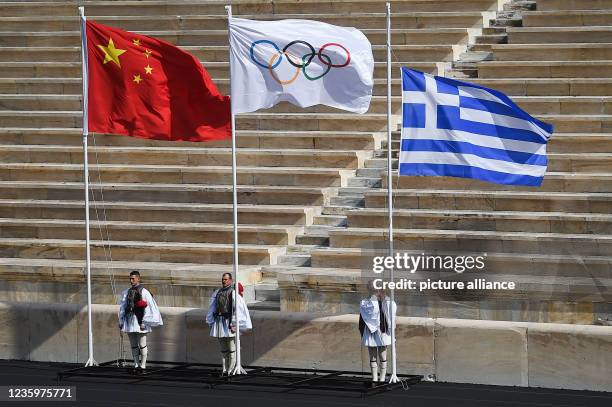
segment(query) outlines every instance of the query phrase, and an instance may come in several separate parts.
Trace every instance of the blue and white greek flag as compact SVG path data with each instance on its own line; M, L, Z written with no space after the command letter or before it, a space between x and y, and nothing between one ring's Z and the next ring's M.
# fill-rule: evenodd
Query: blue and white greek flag
M399 175L436 176L448 176L476 179L501 184L540 186L547 168L546 145L554 127L530 116L501 92L473 84L427 74L402 67L402 127Z

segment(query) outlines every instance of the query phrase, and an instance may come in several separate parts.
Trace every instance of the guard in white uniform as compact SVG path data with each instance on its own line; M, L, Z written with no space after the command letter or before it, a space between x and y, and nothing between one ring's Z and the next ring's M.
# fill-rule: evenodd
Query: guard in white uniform
M391 344L391 312L393 312L393 320L395 328L395 318L397 307L395 303L391 304L391 300L385 296L383 291L375 289L372 281L368 285L368 291L369 297L361 301L360 306L360 313L359 328L361 335L362 345L366 346L368 350L373 382L381 382L385 381L387 366L387 346Z
M239 320L239 328L241 333L246 331L252 329L252 325L248 309L241 293L236 296L231 273L224 273L222 277L222 288L215 290L210 299L210 303L206 317L206 322L210 327L210 336L218 338L220 345L222 356L222 375L231 375L236 365L236 320ZM234 300L236 309L234 313Z
M119 329L123 332L127 333L129 339L134 360L134 373L141 373L146 367L146 362L148 353L146 339L146 335L152 331L152 327L163 325L162 318L158 307L150 292L141 285L141 279L139 271L131 271L130 278L131 287L122 292L118 315L119 321Z

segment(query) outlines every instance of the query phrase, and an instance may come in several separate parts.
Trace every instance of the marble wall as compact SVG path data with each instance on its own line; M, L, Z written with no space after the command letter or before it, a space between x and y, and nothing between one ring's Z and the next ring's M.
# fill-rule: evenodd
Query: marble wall
M399 317L397 331L398 373L435 375L439 381L454 382L612 391L612 327L597 326L490 321L462 319L440 319ZM354 314L327 316L311 313L291 313L255 310L252 314L254 329L242 336L243 364L363 371L368 371L367 355L359 340L358 316ZM0 332L0 358L43 361L82 362L87 361L87 314L85 308L76 304L0 302L0 322L4 328ZM217 340L208 337L208 329L203 322L205 309L166 307L162 309L165 324L148 336L150 360L218 363L220 358ZM123 351L117 325L117 307L112 305L93 305L95 359L100 362L117 359L122 354L129 358L129 344L124 336Z

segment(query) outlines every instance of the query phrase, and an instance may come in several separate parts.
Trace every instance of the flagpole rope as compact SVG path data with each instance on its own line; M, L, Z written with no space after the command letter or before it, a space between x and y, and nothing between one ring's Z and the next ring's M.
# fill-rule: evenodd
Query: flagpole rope
M102 227L98 210L98 206L99 202L95 199L95 194L92 194L92 199L96 216L98 223L97 227L100 233L106 266L107 272L108 272L112 291L114 297L117 297L116 283L112 265L113 260L112 255L112 249L110 244L111 238L110 232L108 228L108 221L103 190L98 153L95 134L93 134L92 139L93 139L95 158L95 166L98 176L98 181L101 204L102 204L102 209L104 232ZM107 251L107 245L108 247L108 254Z

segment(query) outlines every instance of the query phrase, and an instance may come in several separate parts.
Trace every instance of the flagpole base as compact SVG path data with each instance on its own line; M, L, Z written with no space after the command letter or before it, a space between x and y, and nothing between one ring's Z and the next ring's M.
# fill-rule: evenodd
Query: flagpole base
M93 357L90 357L85 364L85 367L96 366L98 366L98 361L97 363Z
M234 370L229 374L232 375L246 375L247 373L245 369L240 365L237 365Z
M396 374L392 374L389 379L388 383L392 384L394 383L398 383L400 381Z

